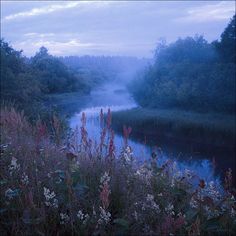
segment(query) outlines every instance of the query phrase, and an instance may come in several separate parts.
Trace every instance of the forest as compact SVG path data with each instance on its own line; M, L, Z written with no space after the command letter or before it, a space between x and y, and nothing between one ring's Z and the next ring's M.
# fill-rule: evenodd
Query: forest
M155 63L151 66L129 86L136 101L143 107L158 108L178 108L186 110L191 110L201 112L208 112L215 111L221 113L230 113L235 114L236 101L235 96L236 52L235 47L236 43L235 32L235 15L222 34L220 40L209 43L202 36L188 37L183 39L179 39L174 43L167 45L163 42L159 44L155 51Z

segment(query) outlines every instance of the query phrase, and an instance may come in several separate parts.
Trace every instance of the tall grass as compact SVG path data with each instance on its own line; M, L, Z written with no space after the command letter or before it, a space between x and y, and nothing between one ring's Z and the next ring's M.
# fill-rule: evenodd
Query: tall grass
M1 173L0 186L1 190L0 227L0 235L190 235L233 235L236 229L235 210L235 191L232 187L232 174L230 170L226 173L224 189L213 182L206 182L198 176L188 170L181 172L177 169L175 163L170 160L161 166L157 165L158 156L154 153L149 162L138 165L127 142L131 129L125 128L125 145L119 156L115 156L114 136L111 127L111 111L105 122L102 111L100 116L101 124L101 136L100 143L96 143L89 139L86 129L86 117L84 113L81 120L81 127L77 127L66 140L59 139L61 130L61 123L55 116L51 122L54 132L49 131L46 124L39 120L34 126L29 123L23 113L17 111L13 108L2 108L0 120L1 128L1 157L0 161ZM192 183L198 182L197 186Z
M126 110L113 113L113 125L116 130L121 130L124 124L128 125L133 127L133 136L139 137L145 135L155 137L171 137L175 138L195 141L200 143L212 145L212 144L222 146L234 146L235 142L235 134L236 124L234 115L227 115L215 113L200 113L175 109L157 109L135 108L134 109Z

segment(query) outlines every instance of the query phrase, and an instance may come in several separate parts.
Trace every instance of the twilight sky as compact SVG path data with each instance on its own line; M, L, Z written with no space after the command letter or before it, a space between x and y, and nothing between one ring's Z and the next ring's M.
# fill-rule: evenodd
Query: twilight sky
M159 39L164 38L169 42L175 41L179 37L193 36L196 34L203 34L208 41L219 39L220 35L235 12L235 1L128 1L130 2L122 1L1 1L1 37L8 41L16 49L23 49L25 55L29 56L34 55L37 50L43 45L48 48L50 53L54 55L119 55L145 57L152 57L153 51Z

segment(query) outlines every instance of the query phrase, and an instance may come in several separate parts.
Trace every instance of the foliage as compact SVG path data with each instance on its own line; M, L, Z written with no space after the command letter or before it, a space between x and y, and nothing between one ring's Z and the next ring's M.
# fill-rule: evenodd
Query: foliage
M31 57L30 63L32 67L32 69L36 75L42 86L43 91L46 93L54 93L74 91L79 89L83 89L81 84L79 84L79 81L60 60L48 54L48 52L46 48L45 47L41 47L38 53L32 58Z
M235 54L236 48L236 43L235 45L236 39L236 15L234 15L230 22L224 31L221 35L221 39L219 43L218 41L214 42L214 43L220 55L222 60L225 62L232 63L236 63L236 52Z
M235 59L235 50L232 49L236 46L235 33L235 17L222 34L220 43L215 43L210 44L201 36L197 36L193 38L189 37L183 39L179 39L170 45L162 44L156 49L155 59L155 63L147 68L145 72L138 77L129 87L136 101L143 107L160 108L179 108L187 110L192 110L204 112L213 111L228 113L235 113L236 104L235 93L236 86L235 81L236 68Z
M36 106L41 97L41 92L40 88L39 83L34 75L32 74L30 66L25 62L25 58L22 56L21 51L17 51L8 45L9 44L2 40L0 41L1 45L1 100L13 101L17 102L21 109L29 107Z
M226 174L224 189L213 182L206 182L198 176L188 170L180 173L174 162L169 161L159 166L157 161L159 153L153 154L150 162L138 165L129 146L125 146L122 152L118 157L114 151L110 112L106 122L101 120L101 144L96 144L88 138L86 128L86 117L83 113L81 128L76 130L72 133L68 142L63 146L62 142L52 142L57 139L57 133L50 139L43 123L39 121L36 126L30 125L22 113L17 112L12 108L3 108L1 112L1 158L0 162L1 174L0 184L1 192L0 229L1 235L74 235L171 235L233 235L236 226L235 215L235 191L232 187L232 174L230 169ZM51 122L55 129L60 130L56 122ZM108 137L108 143L103 142ZM100 119L104 118L101 114Z
M48 54L47 49L43 47L40 50L33 58L29 59L22 56L22 51L15 51L8 43L1 39L1 96L2 102L12 103L16 105L21 109L23 109L28 116L33 119L37 119L39 115L42 117L48 116L45 114L51 112L49 108L44 105L47 98L48 93L62 93L76 91L83 93L88 93L89 91L84 81L77 77L58 59Z

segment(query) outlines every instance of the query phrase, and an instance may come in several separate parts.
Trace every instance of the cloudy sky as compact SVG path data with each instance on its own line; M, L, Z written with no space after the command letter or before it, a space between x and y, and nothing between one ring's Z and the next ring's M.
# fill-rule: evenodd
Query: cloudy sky
M208 41L219 39L221 33L227 25L235 10L235 1L128 1L31 1L1 1L1 36L12 45L15 49L23 49L25 55L29 56L33 55L38 49L42 45L46 46L51 54L56 55L126 55L142 57L152 57L153 50L159 39L164 38L169 42L175 41L178 37L193 36L196 34L203 34Z

